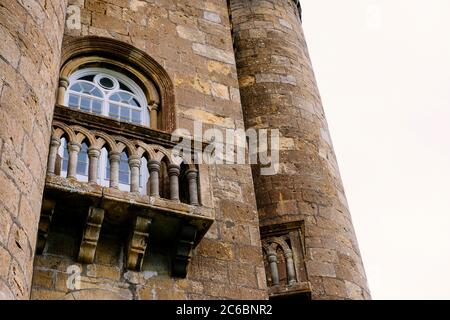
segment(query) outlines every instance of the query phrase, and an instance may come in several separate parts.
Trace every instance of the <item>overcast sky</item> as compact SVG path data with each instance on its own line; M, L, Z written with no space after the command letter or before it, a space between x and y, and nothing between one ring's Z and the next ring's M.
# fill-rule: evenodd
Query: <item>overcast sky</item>
M450 0L302 0L304 28L329 124L372 293L374 299L450 299L450 49Z

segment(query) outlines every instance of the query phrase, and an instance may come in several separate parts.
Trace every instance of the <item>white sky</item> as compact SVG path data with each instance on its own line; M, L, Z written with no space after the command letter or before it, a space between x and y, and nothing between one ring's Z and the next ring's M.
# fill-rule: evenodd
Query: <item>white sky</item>
M374 299L450 299L450 45L450 0L302 0L303 24L347 194L372 293Z

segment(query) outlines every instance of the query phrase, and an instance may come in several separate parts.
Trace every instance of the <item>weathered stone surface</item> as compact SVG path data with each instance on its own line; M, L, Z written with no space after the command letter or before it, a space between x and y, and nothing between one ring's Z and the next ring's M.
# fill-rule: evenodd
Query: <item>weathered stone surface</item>
M290 1L278 0L258 0L250 2L243 0L231 0L231 6L240 92L246 128L271 128L281 130L279 175L269 177L260 175L257 165L253 173L260 223L265 226L276 225L298 220L305 220L306 270L312 285L312 295L313 299L332 298L348 298L357 296L356 290L343 283L344 279L368 292L367 285L358 275L364 274L362 263L351 223L328 128L325 119L317 86L308 53L297 8ZM351 259L341 258L341 254L353 252Z
M214 47L197 43L194 43L192 49L193 47L194 52L199 55L207 58L219 61L230 64L234 64L234 55L230 52L225 51L221 49L218 49Z
M219 23L221 22L221 20L220 16L216 13L208 11L204 11L203 15L204 19L212 22Z
M50 121L55 100L55 93L58 77L58 73L65 13L67 0L61 1L52 0L45 3L33 1L19 1L13 0L0 4L0 36L4 44L0 49L1 62L0 117L2 124L0 131L1 146L0 151L0 220L2 224L0 231L0 249L8 247L14 259L10 259L3 255L0 275L1 291L4 296L19 299L27 299L30 293L32 272L31 264L37 228L37 223L42 195L38 193L31 193L31 189L42 190L44 181L44 170L50 132ZM15 217L15 223L21 226L27 226L26 234L21 232L16 241L16 231L22 228L11 230L12 222L11 217ZM36 203L36 208L30 209L19 205L21 197L26 197L29 203ZM28 210L28 214L19 214L20 209ZM39 150L32 146L41 146L44 141L43 149ZM11 229L9 243L6 234ZM25 132L29 134L23 144ZM10 270L8 275L4 273L6 269ZM43 132L33 136L33 132Z
M205 33L196 29L191 28L181 25L180 25L176 27L177 34L182 38L193 42L202 43L206 42L205 41Z
M311 276L329 277L333 278L336 277L336 272L333 264L324 262L308 261L307 262L307 266L308 274Z

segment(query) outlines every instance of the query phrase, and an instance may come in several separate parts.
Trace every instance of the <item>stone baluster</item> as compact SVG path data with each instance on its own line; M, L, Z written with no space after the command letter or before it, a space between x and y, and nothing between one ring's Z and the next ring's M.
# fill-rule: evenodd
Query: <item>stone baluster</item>
M175 201L179 201L179 182L180 168L178 165L172 164L168 166L168 173L170 180L170 199Z
M195 169L191 169L186 172L186 177L188 181L189 194L190 200L190 204L195 206L199 205L198 192L198 171Z
M159 190L159 178L161 166L160 162L153 160L152 160L148 162L148 168L150 176L150 196L156 197L160 197Z
M58 105L65 106L65 95L69 85L69 80L65 77L61 77L59 81L58 93L57 102Z
M110 166L110 188L113 188L118 189L119 187L119 168L121 156L122 155L118 152L110 152L109 156Z
M92 147L88 149L89 163L89 183L94 184L96 184L98 179L98 172L99 160L101 153L99 149Z
M277 257L276 252L269 252L268 256L268 260L271 272L272 282L273 285L279 285L279 275L278 270Z
M291 250L287 250L289 251L285 252L286 264L287 269L288 281L289 285L295 284L297 282L293 258L293 254Z
M48 157L47 174L52 175L56 174L55 173L56 160L57 158L59 148L61 144L61 140L60 139L56 137L52 137L50 147L49 155Z
M80 151L81 151L81 144L74 142L70 142L68 145L69 160L68 167L68 172L67 177L70 178L76 179L77 171L78 156Z
M130 190L132 192L139 192L140 182L140 176L141 158L138 156L130 156L128 161L131 173L131 177Z

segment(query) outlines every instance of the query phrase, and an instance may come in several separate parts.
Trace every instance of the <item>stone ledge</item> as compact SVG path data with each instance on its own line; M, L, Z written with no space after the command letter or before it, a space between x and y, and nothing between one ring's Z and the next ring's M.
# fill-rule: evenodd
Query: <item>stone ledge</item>
M287 297L293 295L303 295L306 297L304 298L310 297L311 293L311 283L309 282L302 282L289 286L285 286L281 285L269 287L269 294L270 298L285 297Z
M175 201L122 191L97 185L85 183L57 176L48 175L46 181L46 194L57 194L70 201L69 197L75 199L82 197L91 202L101 206L106 210L114 208L112 211L119 212L119 214L109 214L110 219L119 223L126 219L128 215L123 211L132 206L134 211L142 212L152 218L158 215L169 215L175 218L189 221L199 227L200 236L205 234L214 221L215 214L213 209L199 206L194 206Z

